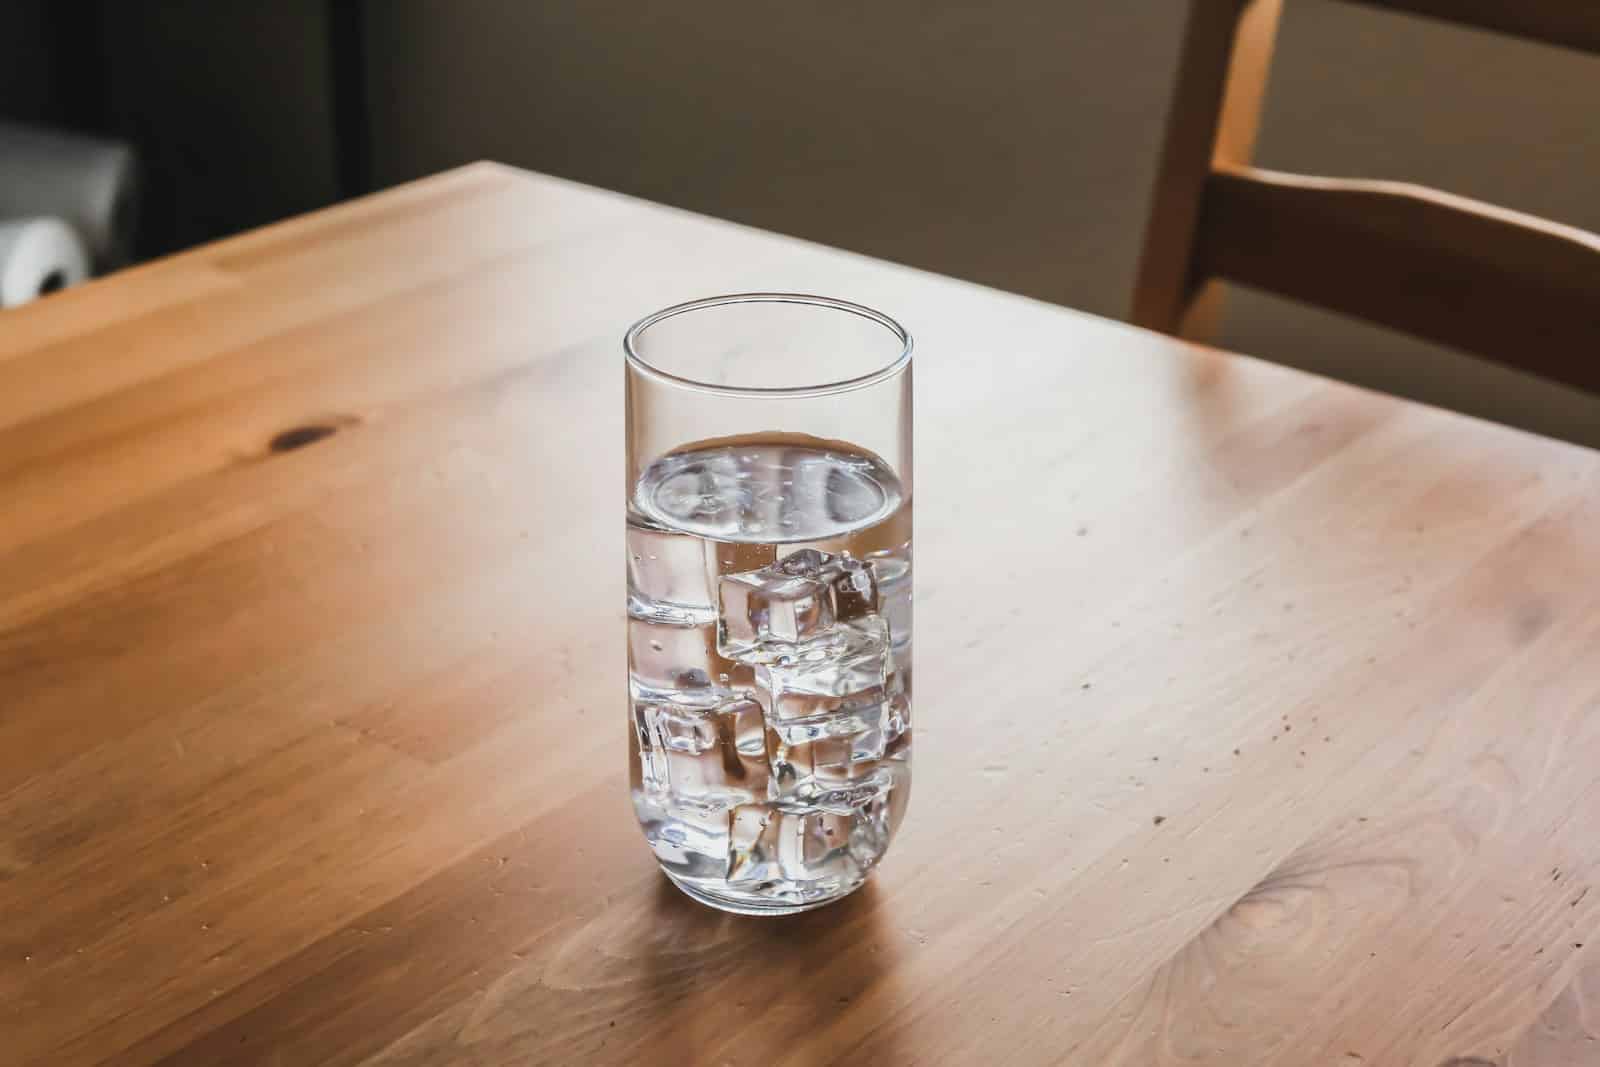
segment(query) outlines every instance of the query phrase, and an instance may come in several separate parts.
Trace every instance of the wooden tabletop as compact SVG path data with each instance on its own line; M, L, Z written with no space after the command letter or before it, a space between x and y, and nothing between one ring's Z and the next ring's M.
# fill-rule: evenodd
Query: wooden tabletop
M1600 455L975 286L497 166L479 165L172 258L0 315L0 1062L9 1064L875 1064L1576 1065L1600 1058ZM658 875L625 797L621 332L640 313L693 296L751 288L821 291L884 308L918 335L917 786L902 834L866 888L839 905L782 920L727 917L688 901Z

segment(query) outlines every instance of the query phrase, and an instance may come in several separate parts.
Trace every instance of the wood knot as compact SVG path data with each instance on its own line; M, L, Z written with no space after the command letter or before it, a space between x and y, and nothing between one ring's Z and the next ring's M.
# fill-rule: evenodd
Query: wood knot
M269 442L269 450L276 453L288 452L314 443L332 435L339 429L339 425L325 424L310 424L289 429L276 434Z

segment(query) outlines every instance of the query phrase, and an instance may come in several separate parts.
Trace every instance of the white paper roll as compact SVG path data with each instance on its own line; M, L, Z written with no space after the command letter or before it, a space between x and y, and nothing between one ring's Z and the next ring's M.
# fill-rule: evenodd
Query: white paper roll
M132 149L121 143L0 121L0 218L53 217L68 221L82 237L97 268L104 270L124 265L131 253L134 224L136 166Z
M89 272L88 252L71 226L59 219L38 218L0 222L0 308L14 307L56 290L85 280Z

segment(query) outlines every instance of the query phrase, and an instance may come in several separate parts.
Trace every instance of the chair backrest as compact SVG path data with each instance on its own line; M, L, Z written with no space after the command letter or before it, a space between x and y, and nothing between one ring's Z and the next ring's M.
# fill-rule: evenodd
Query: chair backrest
M1250 163L1282 0L1190 0L1187 30L1130 316L1134 323L1180 336L1204 338L1215 325L1220 297L1217 280L1235 282L1366 319L1592 391L1600 391L1600 235L1408 183L1301 176L1255 168ZM1448 21L1600 53L1600 0L1344 0Z

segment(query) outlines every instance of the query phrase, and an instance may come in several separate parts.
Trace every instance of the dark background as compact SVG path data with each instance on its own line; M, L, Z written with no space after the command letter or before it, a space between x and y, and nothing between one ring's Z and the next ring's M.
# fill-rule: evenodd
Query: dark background
M679 6L624 0L0 0L0 115L115 135L135 143L146 165L139 253L157 255L477 158L492 158L1117 317L1125 314L1187 6L1179 0L1015 0L988 6L881 0L869 5L798 5L789 0L702 0ZM1262 165L1301 172L1412 180L1600 231L1600 58L1329 0L1287 0L1257 154ZM1233 292L1220 342L1227 347L1418 399L1600 446L1600 401L1469 357L1263 295Z
M0 36L0 116L118 137L138 147L144 174L137 253L143 258L161 254L333 202L365 190L360 34L352 33L360 6L319 0L273 0L269 3L242 3L235 0L163 0L158 4L115 0L5 0L6 29ZM349 132L340 129L341 118L354 113Z

